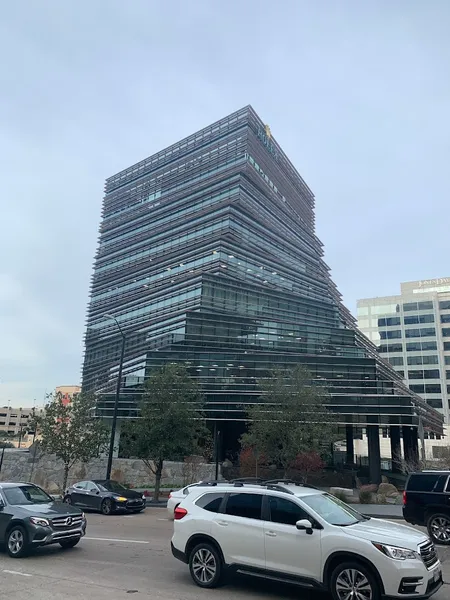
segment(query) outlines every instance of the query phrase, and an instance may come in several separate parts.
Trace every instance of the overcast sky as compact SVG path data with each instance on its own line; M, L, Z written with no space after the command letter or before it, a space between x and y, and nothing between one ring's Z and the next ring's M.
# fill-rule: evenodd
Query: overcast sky
M357 298L398 293L400 281L449 276L450 54L450 2L446 0L342 0L281 0L277 3L263 0L166 0L98 1L25 0L2 3L0 22L0 210L0 405L42 403L45 393L58 385L79 383L82 354L82 338L105 178L245 105L253 105L316 195L318 235L325 244L326 260L350 310L354 311Z

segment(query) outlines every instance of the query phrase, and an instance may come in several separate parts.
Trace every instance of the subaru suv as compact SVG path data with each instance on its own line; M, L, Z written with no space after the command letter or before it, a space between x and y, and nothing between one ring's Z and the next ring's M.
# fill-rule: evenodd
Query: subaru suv
M0 482L0 543L4 544L9 555L13 558L20 558L28 554L31 549L42 546L59 543L63 549L74 548L85 534L86 528L86 521L84 513L78 509L56 501L37 485L26 483L10 483Z
M192 580L201 588L213 588L222 583L227 573L232 571L331 592L334 600L378 600L383 597L425 599L431 597L442 585L442 570L433 543L422 533L410 527L364 516L333 496L315 489L285 481L279 482L273 481L262 484L224 483L193 487L189 494L174 511L174 532L171 544L173 556L189 565Z
M403 495L403 516L407 522L415 525L426 526L430 536L435 544L450 545L450 471L433 471L429 470L410 474Z

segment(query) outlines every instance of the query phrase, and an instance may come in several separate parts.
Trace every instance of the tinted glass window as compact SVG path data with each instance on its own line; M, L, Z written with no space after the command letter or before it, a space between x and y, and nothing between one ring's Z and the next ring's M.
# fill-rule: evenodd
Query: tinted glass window
M438 480L439 476L435 474L422 474L420 475L412 475L409 480L407 486L407 490L412 491L433 491L434 488Z
M261 519L262 495L258 494L231 494L228 498L226 509L226 514L241 517L255 519Z
M217 513L219 510L221 504L224 497L224 493L209 493L201 497L197 500L196 505L205 510L211 512Z
M432 310L433 308L433 302L431 301L425 301L423 302L419 302L418 305L418 309L421 310Z
M450 323L450 314L442 314L441 317L441 322L444 323Z
M91 492L95 492L98 491L98 487L92 482L87 482L86 486L86 490Z
M44 504L53 502L53 499L49 496L40 488L33 486L24 486L20 486L4 489L4 493L6 497L7 501L10 505L17 505Z
M296 522L302 519L306 519L311 520L311 517L299 506L292 501L276 497L269 497L269 502L271 521L277 523L291 525L295 526Z
M425 384L425 393L436 394L440 394L441 392L441 385L439 384ZM429 402L431 403L431 399Z
M119 483L115 481L110 480L108 481L97 481L97 480L93 482L103 491L108 491L120 493L126 491L127 488L126 488Z
M446 327L448 328L442 328L442 336L445 337L450 337L450 328Z
M82 481L84 482L79 482L75 484L74 483L74 488L79 489L86 489L87 483L86 481Z
M443 301L439 302L439 308L442 310L450 310L450 301Z
M389 357L388 360L392 366L401 366L404 364L403 361L403 357L399 356L397 357Z
M403 310L406 311L414 311L418 309L418 306L416 302L412 303L407 303L403 304Z

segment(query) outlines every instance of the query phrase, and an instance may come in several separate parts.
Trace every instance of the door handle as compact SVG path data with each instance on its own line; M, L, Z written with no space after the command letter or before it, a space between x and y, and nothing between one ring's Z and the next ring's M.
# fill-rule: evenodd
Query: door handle
M266 536L271 537L276 537L277 534L273 531L267 531L266 534Z
M217 521L217 524L224 527L227 526L228 526L228 522L224 521Z

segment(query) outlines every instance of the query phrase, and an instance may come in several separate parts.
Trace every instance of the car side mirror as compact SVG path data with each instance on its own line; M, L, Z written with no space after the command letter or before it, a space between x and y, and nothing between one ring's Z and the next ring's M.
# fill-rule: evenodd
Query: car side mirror
M3 510L4 506L5 508L5 504L3 500L3 499L0 498L0 511Z
M96 492L96 495L99 495L100 493L100 492L98 489Z
M305 531L309 536L313 533L313 529L312 524L308 519L302 519L296 522L296 528L301 531Z

